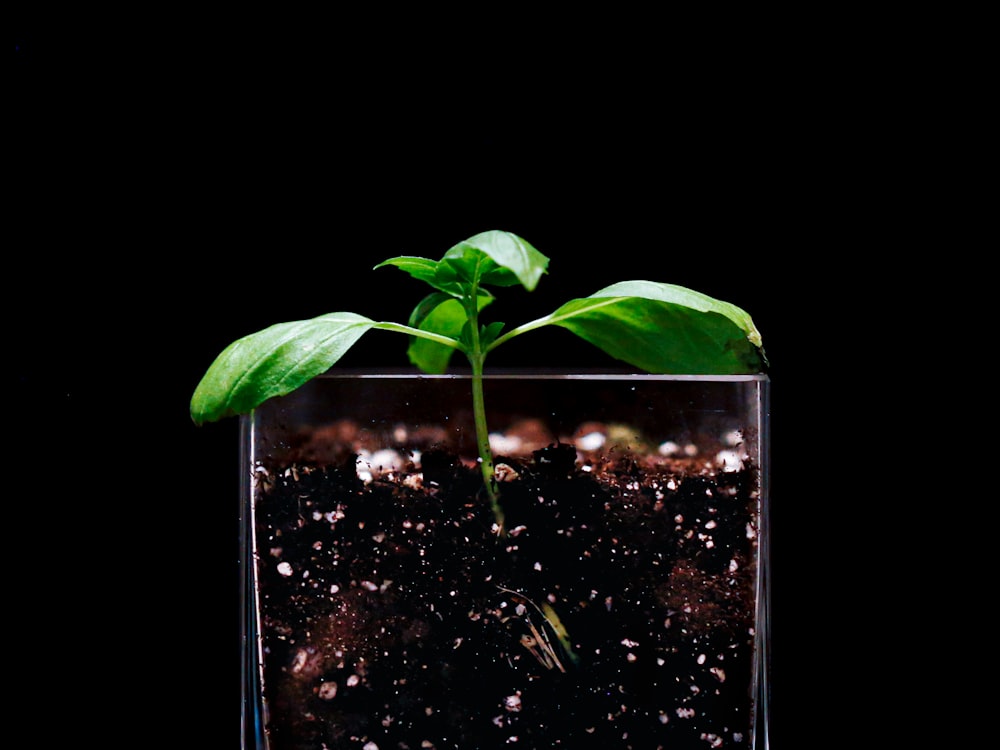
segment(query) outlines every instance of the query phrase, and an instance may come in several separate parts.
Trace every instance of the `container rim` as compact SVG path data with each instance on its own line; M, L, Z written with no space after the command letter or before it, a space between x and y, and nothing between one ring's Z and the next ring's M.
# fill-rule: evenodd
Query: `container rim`
M485 380L523 379L544 380L601 380L727 382L766 382L770 380L769 375L765 373L726 375L718 374L655 374L625 370L619 371L604 369L589 370L585 368L496 368L483 374ZM323 379L408 379L431 380L465 380L473 378L471 371L457 371L444 374L429 374L406 368L334 368L316 377Z

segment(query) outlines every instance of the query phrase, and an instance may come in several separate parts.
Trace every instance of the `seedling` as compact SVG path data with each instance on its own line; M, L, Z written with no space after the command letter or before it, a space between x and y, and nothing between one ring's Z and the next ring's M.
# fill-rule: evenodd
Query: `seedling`
M217 356L196 388L189 409L196 425L250 412L266 400L288 394L329 369L371 328L409 335L409 361L426 374L444 374L456 349L466 356L471 367L474 422L484 484L500 533L505 531L486 418L482 381L486 356L499 346L527 332L552 324L567 329L615 358L650 373L747 374L762 372L767 366L760 335L748 314L737 306L680 286L643 280L621 281L587 296L567 302L548 315L503 332L504 322L481 323L480 314L495 298L489 287L522 286L531 293L547 270L549 259L518 235L497 230L480 233L450 248L439 261L413 256L399 256L383 261L373 268L394 266L435 289L418 303L406 324L378 321L350 312L336 312L305 320L277 324L234 341Z

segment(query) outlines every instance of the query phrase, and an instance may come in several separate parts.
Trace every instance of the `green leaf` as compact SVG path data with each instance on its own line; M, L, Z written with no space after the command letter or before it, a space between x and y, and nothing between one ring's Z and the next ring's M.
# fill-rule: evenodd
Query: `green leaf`
M543 274L547 273L549 259L526 241L513 233L496 230L492 230L475 235L449 249L440 262L454 269L460 276L468 281L476 281L480 284L490 284L500 286L512 286L519 283L530 292L534 290Z
M495 341L503 329L505 324L502 322L494 322L481 327L480 336L480 344L482 348L486 348Z
M382 261L373 267L373 270L389 265L397 267L406 272L416 279L429 283L433 280L438 262L428 259L416 256L399 256Z
M573 300L557 309L546 322L563 327L598 347L613 357L652 373L717 374L750 374L763 371L766 366L760 335L748 314L734 305L676 285L645 281L627 281L609 286L586 298Z
M407 324L412 327L420 328L428 317L440 306L446 302L451 301L456 301L454 297L445 293L439 292L435 292L423 298L414 309L411 313ZM444 330L438 331L446 335L451 335Z
M410 325L424 330L428 330L458 340L462 327L466 320L464 309L459 301L446 295L430 295L420 304L410 319ZM445 374L455 349L433 341L412 336L407 351L410 362L423 371L430 374Z
M239 339L228 346L213 362L195 390L190 406L191 417L196 424L218 420L225 417L249 412L269 398L287 394L328 369L376 322L354 313L337 312L306 320L277 324Z
M698 311L719 313L729 318L745 332L749 341L757 347L763 346L761 336L748 313L735 305L684 287L667 283L640 280L618 282L595 292L591 297L606 297L633 296L686 306Z
M463 328L468 320L463 307L459 301L442 294L426 296L410 316L409 325L460 341ZM447 370L452 355L456 349L430 340L412 336L407 352L411 364L430 374L444 374ZM478 298L478 306L480 311L494 300L493 295L483 295Z
M440 262L416 256L398 256L384 261L376 265L373 270L386 266L394 266L407 273L414 278L452 296L461 296L464 287L452 269L443 269Z

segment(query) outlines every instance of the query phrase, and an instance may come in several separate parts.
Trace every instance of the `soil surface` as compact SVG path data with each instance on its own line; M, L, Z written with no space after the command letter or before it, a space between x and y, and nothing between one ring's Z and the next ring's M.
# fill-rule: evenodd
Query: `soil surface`
M267 729L271 750L487 750L495 748L683 750L687 748L751 748L754 637L757 471L742 461L733 466L712 456L641 456L615 448L590 452L556 441L516 458L497 455L503 534L485 496L480 470L429 439L423 451L375 456L305 446L295 465L259 466L258 523Z

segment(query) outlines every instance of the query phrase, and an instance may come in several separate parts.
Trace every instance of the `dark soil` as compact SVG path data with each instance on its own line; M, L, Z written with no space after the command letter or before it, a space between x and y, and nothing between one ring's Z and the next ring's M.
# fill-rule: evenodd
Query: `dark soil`
M664 749L751 747L757 476L752 466L723 472L710 461L683 457L653 460L620 453L581 459L575 447L555 442L522 459L497 457L509 467L500 486L506 534L498 534L478 469L445 450L432 448L392 471L359 478L353 453L289 466L262 467L257 522L261 537L261 584L268 732L272 750L378 750L532 748Z

